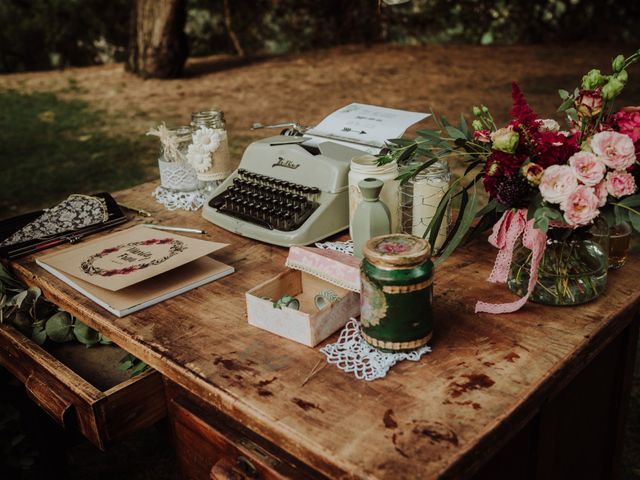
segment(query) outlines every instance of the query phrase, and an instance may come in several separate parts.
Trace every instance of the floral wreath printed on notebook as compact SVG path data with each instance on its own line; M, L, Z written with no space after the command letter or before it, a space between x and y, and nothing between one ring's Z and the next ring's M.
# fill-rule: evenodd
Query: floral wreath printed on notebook
M155 238L146 240L128 243L104 249L101 251L92 255L81 264L82 271L89 276L98 275L106 277L116 275L127 275L133 272L152 266L158 265L163 263L172 257L187 249L183 241L173 238L168 238L156 239ZM96 260L102 259L107 256L120 252L117 257L120 261L132 263L134 264L120 268L110 269L105 269L95 265ZM152 246L154 245L170 245L168 252L162 257L153 259L151 254L136 247L145 246Z

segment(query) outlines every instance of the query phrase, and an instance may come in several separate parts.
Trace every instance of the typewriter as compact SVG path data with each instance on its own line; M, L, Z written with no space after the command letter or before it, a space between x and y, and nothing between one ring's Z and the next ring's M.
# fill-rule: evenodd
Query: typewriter
M203 208L203 217L214 224L237 234L280 246L305 245L319 241L348 227L348 174L351 157L362 155L363 151L330 142L319 143L317 147L308 147L303 144L308 138L282 135L263 139L250 144L245 151L238 168L214 191L213 195Z

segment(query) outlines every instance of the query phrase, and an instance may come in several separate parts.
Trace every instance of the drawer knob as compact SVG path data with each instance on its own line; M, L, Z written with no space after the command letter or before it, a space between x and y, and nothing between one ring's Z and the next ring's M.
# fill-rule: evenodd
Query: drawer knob
M38 375L32 373L25 383L26 391L29 397L35 402L57 422L64 427L66 422L66 418L73 408L73 404L63 398L46 384Z
M243 456L238 456L235 464L228 458L222 458L215 464L213 466L210 472L210 480L241 480L258 479L258 471L250 460Z

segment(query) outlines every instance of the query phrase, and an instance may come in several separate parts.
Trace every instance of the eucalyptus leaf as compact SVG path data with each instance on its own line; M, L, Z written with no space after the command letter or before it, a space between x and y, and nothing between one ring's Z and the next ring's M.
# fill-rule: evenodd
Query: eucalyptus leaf
M635 231L640 232L640 214L639 214L631 212L629 214L629 222Z
M53 341L58 343L62 343L70 341L74 339L73 328L73 317L68 313L63 311L59 311L49 318L45 326L47 337Z
M629 217L629 211L626 209L617 205L614 205L614 211L615 225L619 225L626 222L630 220Z
M470 138L469 132L468 125L466 120L464 116L461 112L460 117L460 131L464 134L466 138Z
M148 367L148 366L145 362L138 360L138 361L135 366L131 369L131 376L135 376L139 374L144 372Z
M103 345L110 345L113 343L110 339L105 336L101 334L99 334L99 343Z
M573 108L568 108L565 112L566 114L569 118L577 123L578 121L578 116L577 111L576 109L572 107Z
M451 126L447 126L446 129L447 133L454 139L467 139L467 136L459 129L455 127Z
M465 235L469 230L476 215L477 201L477 191L474 190L473 194L470 198L464 212L461 211L462 218L458 227L447 247L443 250L438 258L434 263L436 267L444 262L448 257L458 246L462 241Z
M625 198L619 202L621 204L630 207L636 207L640 206L640 194L635 194L637 195L632 195Z
M439 140L440 138L440 132L438 131L431 130L425 129L421 129L416 132L416 133L419 137L428 138Z
M38 320L33 323L32 327L32 331L31 338L33 341L39 345L43 345L46 342L47 336L45 328L45 320Z
M76 321L73 327L73 333L78 341L83 344L88 346L92 346L96 344L100 341L100 336L98 332L85 324L76 320Z
M574 102L573 98L569 97L570 98L565 99L562 103L558 108L557 111L559 112L563 112L570 108L573 104Z
M564 100L568 99L570 95L568 91L561 89L559 89L558 92L559 95L562 100Z

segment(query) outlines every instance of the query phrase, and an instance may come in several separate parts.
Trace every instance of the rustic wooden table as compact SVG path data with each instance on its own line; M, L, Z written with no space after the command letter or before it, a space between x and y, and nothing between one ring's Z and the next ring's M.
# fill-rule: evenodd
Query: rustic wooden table
M436 273L434 305L437 322L431 352L419 362L403 362L392 369L386 378L371 382L360 381L328 364L308 380L308 376L324 357L317 349L306 347L247 325L244 292L283 270L286 250L239 237L209 224L197 213L167 212L151 198L152 183L114 194L118 201L153 212L153 222L206 229L206 238L231 244L215 256L237 270L232 275L124 318L114 317L37 266L33 256L11 264L15 272L29 284L39 286L50 299L158 370L174 387L187 393L206 411L229 418L248 429L257 439L276 446L314 471L299 475L338 478L434 478L438 477L549 478L612 478L619 453L637 334L635 318L640 303L640 260L632 257L622 270L611 272L606 294L590 304L573 308L548 307L530 304L517 313L499 316L472 313L476 299L503 301L513 298L505 288L486 283L496 252L484 242L477 242L453 255ZM146 221L136 217L122 228Z

